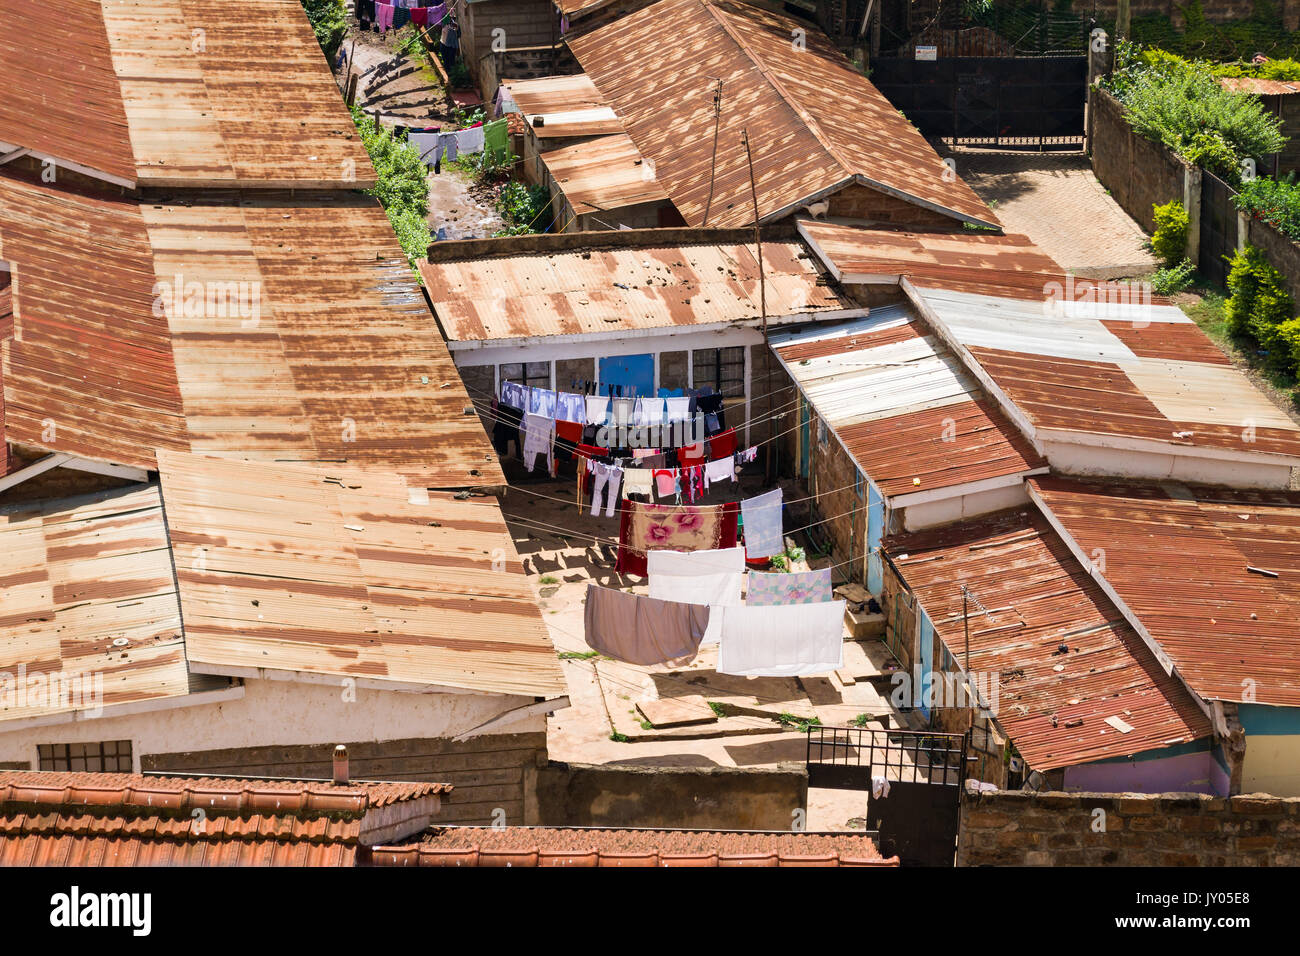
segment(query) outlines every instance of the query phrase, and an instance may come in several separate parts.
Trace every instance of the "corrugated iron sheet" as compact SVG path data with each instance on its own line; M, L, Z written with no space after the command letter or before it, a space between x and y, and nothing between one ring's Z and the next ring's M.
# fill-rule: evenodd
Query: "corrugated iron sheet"
M640 204L668 201L668 194L656 177L654 166L645 161L631 138L623 133L601 137L542 153L541 158L555 183L563 193L576 215L604 211L616 216L619 209ZM616 227L618 222L610 222L610 228Z
M166 319L154 312L154 273L148 238L138 207L132 202L93 198L72 191L0 175L0 249L16 274L14 334L3 373L6 439L92 459L150 468L155 447L189 447Z
M441 784L352 783L341 787L327 782L263 781L222 778L170 778L118 773L0 772L0 866L350 866L356 863L364 820L370 809L441 794L451 788ZM202 808L201 821L190 815Z
M56 9L27 0L10 0L4 16L11 28L0 34L0 85L8 94L0 110L0 141L27 148L128 186L304 188L369 188L375 173L300 4L294 0L264 0L253 18L240 0L183 0L162 6L139 0L71 0Z
M1219 81L1224 87L1230 90L1264 96L1287 96L1300 92L1300 82L1283 81L1251 77L1221 77Z
M175 284L175 276L209 285L233 281L252 282L260 292L260 313L255 324L240 315L183 315L165 301L193 450L217 455L307 462L332 461L401 474L426 487L504 486L504 478L458 374L385 215L374 199L357 196L331 200L267 198L204 205L143 207L158 281Z
M1181 676L1204 698L1300 706L1300 647L1296 640L1296 623L1300 618L1300 493L1114 482L1102 484L1053 477L1032 479L1031 489L1084 553L1102 555L1096 569L1174 662ZM1250 566L1275 575L1252 572Z
M1018 430L987 400L958 360L903 307L875 309L868 318L834 328L814 327L804 331L774 336L773 350L819 416L836 432L846 449L886 497L952 487L990 478L1026 473L1045 464Z
M77 498L8 507L0 515L0 669L16 682L20 665L28 675L55 675L86 680L84 698L43 696L0 699L0 722L94 709L95 675L102 676L102 707L165 699L229 686L227 680L188 674L179 605L159 493L156 486L136 486Z
M420 264L420 272L440 323L449 341L489 340L538 336L606 333L753 320L760 317L758 270L753 247L734 243L557 252ZM855 308L852 302L817 284L818 272L795 242L773 242L763 244L767 305L769 318Z
M502 85L538 139L545 139L618 134L624 132L623 123L586 74L528 79L503 80Z
M845 282L879 282L896 283L902 275L917 280L925 277L956 278L963 275L985 285L991 276L1028 274L1041 291L1042 276L1061 273L1061 267L1023 235L960 232L951 234L898 232L857 227L805 219L798 222L798 229L836 277Z
M456 500L451 494L411 492L395 477L342 471L332 472L168 453L159 462L171 542L178 554L177 569L189 661L196 670L243 673L265 669L380 681L398 688L445 687L524 696L563 695L565 682L533 592L495 499Z
M1207 717L1176 677L1166 675L1144 643L1039 513L1018 509L925 532L888 538L884 547L933 623L937 635L964 670L966 658L961 586L966 585L989 613L968 607L971 673L997 675L1000 687L996 719L1032 769L1043 771L1145 752L1206 737L1212 731ZM1104 722L1114 715L1134 728L1123 734Z
M3 371L7 440L92 459L152 469L158 448L287 461L330 461L400 473L427 487L503 486L503 475L449 354L385 215L372 198L290 199L275 196L198 205L137 204L99 199L0 175L0 250L17 275L15 332Z
M1146 304L1111 290L1089 302L1086 281L1060 276L1053 287L1042 287L1035 299L948 289L942 279L916 284L915 294L925 309L971 355L1036 429L1051 429L1078 435L1108 435L1157 441L1173 447L1226 449L1241 453L1274 454L1300 458L1300 427L1263 395L1238 369L1214 354L1219 351L1181 310L1157 298Z
M5 0L0 41L0 144L31 149L44 158L54 158L112 178L124 185L135 186L136 166L125 112L98 0L64 0L55 7L37 0Z
M689 224L703 224L713 170L713 95L717 76L723 80L723 99L712 202L707 226L741 225L753 222L749 171L740 138L743 127L749 130L760 214L767 217L861 178L954 216L996 225L996 217L963 181L951 175L917 130L836 50L828 38L810 24L731 0L665 0L567 42L585 71L614 106L640 151L655 162L658 177ZM665 42L665 27L671 29L671 42Z

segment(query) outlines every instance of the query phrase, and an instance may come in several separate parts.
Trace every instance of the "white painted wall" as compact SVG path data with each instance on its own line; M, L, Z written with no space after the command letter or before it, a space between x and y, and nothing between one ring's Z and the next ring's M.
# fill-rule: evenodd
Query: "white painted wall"
M354 702L346 702L341 687L286 681L247 680L245 695L237 700L114 717L105 717L3 733L0 724L0 762L27 761L37 769L37 745L131 739L136 771L143 753L166 753L280 745L290 746L419 738L439 738L457 735L506 711L532 702L533 698L489 695L421 694L356 688ZM536 715L492 729L496 733L545 732L546 716Z
M1291 469L1289 465L1220 460L1187 454L1164 454L1060 442L1044 442L1043 451L1054 471L1073 475L1096 476L1114 476L1225 485L1234 487L1289 488Z
M1030 503L1024 482L1013 485L921 504L914 504L902 509L904 526L910 532Z

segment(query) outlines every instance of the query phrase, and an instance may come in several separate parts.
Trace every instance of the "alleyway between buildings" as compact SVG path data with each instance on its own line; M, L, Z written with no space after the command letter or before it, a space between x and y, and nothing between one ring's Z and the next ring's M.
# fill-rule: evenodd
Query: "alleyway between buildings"
M1098 181L1084 153L1030 153L961 149L950 154L957 164L956 171L995 212L1008 234L1024 234L1071 273L1092 278L1125 278L1146 276L1159 264L1144 245L1146 237L1139 226L1120 207Z

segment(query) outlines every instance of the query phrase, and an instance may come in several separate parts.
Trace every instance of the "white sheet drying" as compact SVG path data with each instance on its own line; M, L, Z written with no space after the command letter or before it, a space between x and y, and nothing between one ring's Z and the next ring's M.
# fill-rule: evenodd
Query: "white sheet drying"
M716 618L721 618L720 648L717 671L730 675L781 677L825 674L842 667L845 600L814 604L771 606L725 606L711 611L709 625L712 630Z
M650 596L662 600L716 607L740 606L745 570L743 546L734 548L683 552L664 550L652 550L647 553L647 568ZM711 614L709 625L701 644L718 644L721 634L721 619L714 623L717 615Z

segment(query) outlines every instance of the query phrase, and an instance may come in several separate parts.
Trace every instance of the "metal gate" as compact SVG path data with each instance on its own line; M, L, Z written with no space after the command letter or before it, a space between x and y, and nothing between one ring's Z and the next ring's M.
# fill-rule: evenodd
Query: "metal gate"
M904 866L953 866L958 831L961 788L967 761L967 741L964 735L866 728L813 726L808 729L806 763L810 788L863 790L871 795L874 780L888 781L888 793L868 797L867 828L879 831L880 851L887 856L897 855Z
M926 136L952 140L955 144L1038 149L1075 149L1082 148L1087 87L1087 59L1086 55L1017 57L950 57L924 62L909 58L881 58L871 61L870 78L877 88Z
M1236 252L1238 233L1237 219L1238 211L1231 198L1236 194L1229 185L1207 170L1202 169L1199 248L1197 268L1203 276L1220 285L1226 285L1228 265L1224 257L1230 257Z

